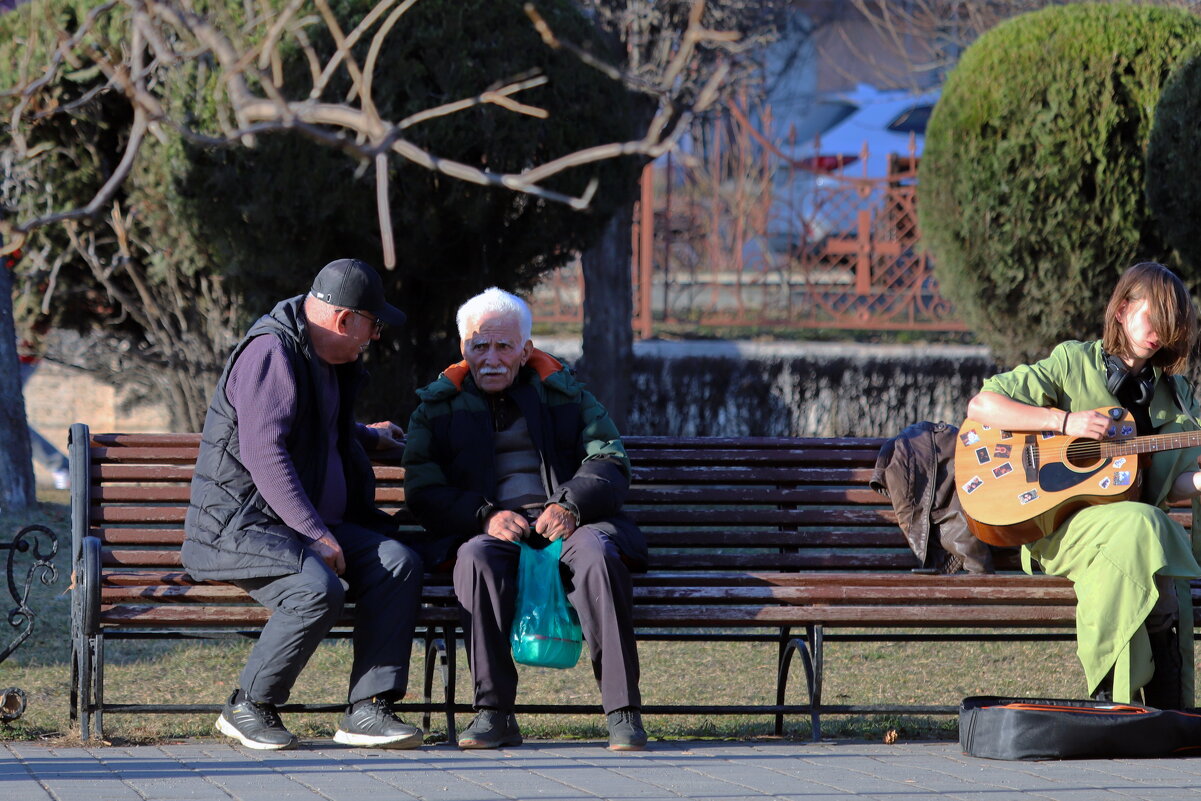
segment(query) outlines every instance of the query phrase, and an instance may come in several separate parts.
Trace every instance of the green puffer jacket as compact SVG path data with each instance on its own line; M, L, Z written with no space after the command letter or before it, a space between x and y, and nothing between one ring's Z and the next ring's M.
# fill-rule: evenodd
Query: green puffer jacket
M558 359L536 349L507 392L521 411L541 460L541 473L548 503L561 503L576 513L580 525L593 525L609 535L632 567L644 570L647 556L645 540L635 524L620 512L630 483L630 465L620 435L604 408ZM447 368L437 380L417 392L422 402L409 421L404 457L406 504L433 539L424 553L432 567L450 558L460 542L483 532L483 522L498 506L492 417L487 400L475 384L464 361Z

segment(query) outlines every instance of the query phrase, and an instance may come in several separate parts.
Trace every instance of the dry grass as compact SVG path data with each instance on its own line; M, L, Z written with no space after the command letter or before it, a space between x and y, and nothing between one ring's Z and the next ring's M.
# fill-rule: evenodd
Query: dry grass
M1070 643L981 643L827 642L824 701L831 704L899 704L954 705L964 696L979 694L1080 698L1086 689ZM69 605L66 590L69 579L69 532L65 493L48 493L37 511L17 521L0 516L0 536L7 540L20 526L36 521L52 527L60 536L58 585L34 588L30 603L39 615L33 637L0 666L0 687L21 687L29 697L27 711L20 720L0 725L0 739L73 738L68 715L70 672ZM767 644L645 642L640 647L644 703L748 704L774 701L775 645ZM231 690L250 646L244 642L121 642L110 642L106 659L107 702L221 703ZM903 739L946 739L956 737L954 717L833 716L822 719L825 736L881 739L893 730ZM646 724L653 737L745 738L773 736L770 716L647 715ZM107 715L105 731L113 741L142 742L211 735L213 715ZM521 702L599 703L599 694L585 659L575 668L563 671L527 668L522 672ZM329 704L343 697L350 659L348 642L325 643L302 674L292 701ZM600 713L580 716L524 715L520 723L528 737L599 739L605 735ZM329 737L337 721L334 714L287 715L288 726L301 736ZM789 703L805 704L803 670L794 662ZM788 718L785 736L806 739L810 736L807 719ZM415 647L409 697L420 695L422 653ZM457 681L460 701L466 698L471 685L460 651ZM445 739L445 721L434 713L430 736ZM0 612L12 607L6 593L0 599ZM0 635L0 649L11 639L6 628Z

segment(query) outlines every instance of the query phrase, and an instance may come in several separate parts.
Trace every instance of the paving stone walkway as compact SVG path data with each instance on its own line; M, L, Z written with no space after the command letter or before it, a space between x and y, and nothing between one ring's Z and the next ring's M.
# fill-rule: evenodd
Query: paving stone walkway
M849 742L801 743L653 742L647 752L620 754L607 751L600 743L532 742L514 750L465 752L444 744L405 752L345 748L328 741L310 742L295 751L264 753L217 741L199 740L158 746L63 748L25 742L0 744L0 798L4 801L345 801L423 800L458 801L607 799L737 801L763 799L830 801L852 799L1014 801L1022 800L1091 801L1201 799L1201 758L1040 762L999 762L965 757L954 743L869 744Z

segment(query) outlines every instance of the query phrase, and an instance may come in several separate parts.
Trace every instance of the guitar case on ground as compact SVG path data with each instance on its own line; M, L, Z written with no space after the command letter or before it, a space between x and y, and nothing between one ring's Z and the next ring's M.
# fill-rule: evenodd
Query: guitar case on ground
M965 754L983 758L1012 760L1154 757L1201 755L1201 714L1101 701L974 696L963 699L959 714L959 743Z

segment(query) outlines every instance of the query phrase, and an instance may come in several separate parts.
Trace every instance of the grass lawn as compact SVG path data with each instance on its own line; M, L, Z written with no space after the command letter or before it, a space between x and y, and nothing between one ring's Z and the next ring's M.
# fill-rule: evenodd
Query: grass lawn
M1086 692L1072 643L875 643L827 642L824 702L832 704L907 703L954 706L964 696L982 694L1079 698ZM28 706L20 720L0 724L0 740L78 740L78 732L70 729L69 511L66 492L43 491L38 510L19 516L0 515L0 541L7 542L24 524L43 523L60 535L57 584L32 588L30 606L37 615L32 637L0 666L0 688L19 687L27 694ZM229 695L250 645L235 641L181 642L110 641L106 654L106 701L115 702L221 703ZM773 701L775 646L770 644L641 643L643 703L749 704ZM902 739L954 739L957 735L955 717L824 716L823 732L826 737L878 739L894 733ZM773 720L768 716L647 715L646 724L652 738L748 738L772 736ZM148 742L212 735L213 715L105 715L105 732L112 742ZM524 668L520 702L599 703L599 695L585 659L571 670ZM323 644L301 676L292 701L329 704L344 696L351 649L345 640ZM527 738L603 738L606 734L600 713L580 716L523 715L520 722ZM330 737L337 722L333 714L285 715L286 724L301 737ZM794 663L789 703L806 704L803 671L798 661ZM409 697L420 696L422 650L414 648ZM786 737L809 739L809 721L794 716L786 721ZM467 698L470 682L460 647L457 683L460 702ZM435 713L427 738L445 740L445 722ZM18 630L0 625L0 650L10 643ZM6 591L0 599L5 620L14 603ZM24 581L24 571L16 571L18 586ZM460 715L458 725L465 726L469 716Z

